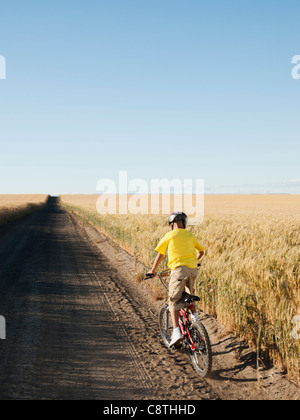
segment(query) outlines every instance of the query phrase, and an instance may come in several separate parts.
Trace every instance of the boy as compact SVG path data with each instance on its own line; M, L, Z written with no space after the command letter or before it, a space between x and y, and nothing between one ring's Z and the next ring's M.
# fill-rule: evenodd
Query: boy
M192 233L186 230L188 219L185 213L181 212L173 212L169 218L169 225L172 229L162 239L156 248L158 254L153 265L152 270L147 274L154 275L168 248L168 265L171 270L171 274L169 286L169 305L173 326L173 332L170 347L182 339L182 335L180 329L178 320L179 314L179 310L184 306L181 302L183 292L186 291L190 294L194 294L194 284L197 274L197 260L200 260L204 254L205 248L200 244ZM198 318L194 308L192 317L192 321L196 322Z

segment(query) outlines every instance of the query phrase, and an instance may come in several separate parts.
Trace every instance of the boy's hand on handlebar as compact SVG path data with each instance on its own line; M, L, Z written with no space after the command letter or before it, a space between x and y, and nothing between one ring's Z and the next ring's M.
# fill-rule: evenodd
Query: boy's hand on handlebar
M146 275L146 278L144 279L150 279L154 277L155 277L156 274L152 272L148 272Z

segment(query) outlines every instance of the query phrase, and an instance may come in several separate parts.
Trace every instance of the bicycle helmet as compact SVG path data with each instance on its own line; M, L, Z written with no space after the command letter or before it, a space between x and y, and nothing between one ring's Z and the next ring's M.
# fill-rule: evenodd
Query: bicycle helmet
M168 220L169 224L170 225L177 222L181 221L183 223L184 227L186 227L188 222L188 218L186 214L182 212L178 211L176 211L170 215Z

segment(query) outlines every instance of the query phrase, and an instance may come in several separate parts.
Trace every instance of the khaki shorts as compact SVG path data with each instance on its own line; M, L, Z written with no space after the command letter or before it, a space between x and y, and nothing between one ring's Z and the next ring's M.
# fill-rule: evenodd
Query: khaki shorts
M186 292L190 294L194 294L194 284L197 274L197 268L191 268L184 266L182 266L172 270L171 274L169 286L169 306L170 310L179 310L184 307L184 303L181 301L183 293Z

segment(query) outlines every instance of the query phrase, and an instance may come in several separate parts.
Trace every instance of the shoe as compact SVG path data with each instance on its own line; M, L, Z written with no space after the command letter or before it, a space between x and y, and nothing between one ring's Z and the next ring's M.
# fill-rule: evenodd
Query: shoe
M183 337L181 333L180 328L176 328L178 329L173 330L173 332L170 344L169 343L169 347L172 347L173 346L181 340L182 340Z
M191 322L192 324L198 322L199 320L197 313L193 313L191 316Z

